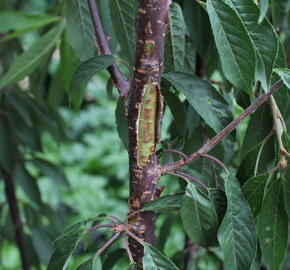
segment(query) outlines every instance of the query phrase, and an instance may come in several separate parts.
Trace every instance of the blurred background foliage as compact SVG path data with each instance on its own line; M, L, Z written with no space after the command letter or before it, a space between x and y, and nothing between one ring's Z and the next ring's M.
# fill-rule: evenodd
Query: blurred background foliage
M79 52L77 47L73 49L69 41L74 30L68 21L65 27L66 0L0 0L0 88L8 80L15 83L6 85L0 100L0 165L3 170L10 173L14 180L17 200L25 233L25 248L34 269L45 269L53 250L52 244L56 237L63 232L66 227L78 221L104 213L124 218L127 211L128 187L128 165L125 136L126 128L122 119L115 118L115 110L123 110L118 106L118 94L108 83L109 75L105 71L98 73L86 86L82 86L69 98L70 84L72 75L81 62L95 55L97 51L93 42L87 49ZM195 1L179 0L187 26L186 31L184 64L183 71L222 83L222 87L216 86L223 94L228 104L226 108L229 118L237 117L250 103L250 98L241 90L231 91L232 85L224 78L209 21L205 11ZM164 94L167 105L163 125L163 144L160 148L175 148L190 154L214 133L189 104L184 95L171 88ZM181 226L178 213L164 213L157 221L158 249L165 252L181 269L185 259L183 249L188 241ZM14 228L5 194L4 182L0 180L0 270L16 270L21 268L20 256L14 239ZM224 143L215 148L211 153L231 166L231 170L238 171L238 177L241 182L248 179L250 175L244 175L242 152L238 151L242 146L249 120L246 120ZM112 18L110 11L114 12L114 1L98 0L105 29L109 36L113 55L132 63L131 52L133 48L122 46L116 42L122 40L122 31L114 32L113 23L118 24L117 17ZM101 246L109 238L109 234L99 231L94 233L86 244L81 243L78 247L75 255L70 261L68 269L75 269ZM274 15L273 24L280 33L288 58L290 37L289 32L289 14L285 14L289 8L287 1L271 1ZM217 270L221 265L221 251L217 248L206 249L197 248L194 259L188 269ZM211 187L222 182L216 168L210 161L202 160L189 166L188 172L204 181ZM124 269L128 266L129 262L121 245L117 244L107 250L102 258L103 269ZM253 129L252 133L261 135L254 143L249 139L244 151L248 151L267 135L272 126L271 117L264 117L267 112L267 105L263 105L255 114L254 122L262 122L261 129ZM286 88L276 95L278 105L283 112L288 127L290 126L289 95ZM38 53L21 60L15 67L12 74L7 73L14 60L44 36L48 39L36 49ZM165 176L160 183L167 183L164 195L182 189L186 186L170 176ZM275 149L265 146L265 156L262 165L271 168L276 160ZM172 60L168 55L164 70L172 72ZM119 63L120 68L130 78L130 72L126 65ZM170 56L170 42L167 38L166 49ZM28 75L19 81L17 72ZM112 268L109 261L119 262ZM35 59L35 63L29 63L28 59ZM193 11L199 14L192 18ZM261 174L266 169L259 167ZM118 132L123 141L119 139Z

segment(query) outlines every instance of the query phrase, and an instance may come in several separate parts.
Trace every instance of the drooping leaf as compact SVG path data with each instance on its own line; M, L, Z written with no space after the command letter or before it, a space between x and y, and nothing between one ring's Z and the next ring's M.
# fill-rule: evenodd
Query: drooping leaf
M172 72L163 75L163 78L167 80L173 87L182 92L186 96L188 100L191 105L196 111L214 131L218 132L230 122L231 116L229 106L222 96L209 84L205 81L194 75L178 72Z
M164 270L179 270L179 269L169 258L164 255L159 251L148 244L146 242L144 245L144 256L142 261L144 270L157 270L155 269Z
M117 105L115 112L116 126L118 134L125 148L128 149L129 140L128 129L128 125L127 120L125 116L125 109L123 103L121 99L119 99Z
M25 168L26 167L18 165L15 169L13 175L15 180L19 183L27 197L35 203L35 205L40 206L42 205L41 197L39 189L36 181Z
M257 241L255 225L251 210L246 200L243 195L238 182L236 178L230 174L225 178L225 189L228 205L226 214L218 231L218 239L224 254L224 270L241 270L250 269L252 263L255 257L257 246Z
M209 191L209 197L214 205L218 218L219 224L221 223L223 219L226 212L227 206L227 201L226 196L224 191L218 188L209 188L208 193Z
M177 213L172 213L174 214L169 215L164 221L159 230L158 238L157 249L163 252L167 241L169 239L168 235L169 236L173 228L174 222L176 222L177 218Z
M122 257L126 254L126 250L122 248L119 248L110 253L107 257L103 263L102 269L105 270L112 270L114 267Z
M264 194L264 190L267 183L267 178L268 180L269 174L268 173L250 178L242 187L242 191L252 210L253 214L255 218L258 214L261 208L263 200Z
M287 213L285 209L284 200L284 195L282 179L278 177L278 179L273 180L269 187L267 188L267 192L264 198L262 207L260 213L258 217L257 226L257 230L263 259L267 266L267 269L272 270L280 270L286 253L287 248L288 230L288 220Z
M86 261L77 267L77 270L101 270L103 269L102 266L101 262L99 257L93 257L95 258L91 258Z
M266 17L261 24L258 23L259 15L260 15L258 6L251 0L227 0L228 3L236 10L248 33L256 50L257 62L256 75L256 79L260 81L263 88L266 92L270 87L271 81L271 77L277 53L278 47L278 41L274 29Z
M10 85L22 79L26 76L32 73L38 66L45 57L51 52L60 36L64 28L64 20L60 24L51 30L34 43L28 50L23 53L17 58L16 58L8 71L4 76L0 78L0 89Z
M109 55L101 55L89 59L82 63L76 70L73 74L72 76L71 83L71 90L72 94L73 94L75 90L79 88L80 86L86 82L93 76L98 72L110 66L114 63L115 59L113 56Z
M267 14L269 6L269 0L262 0L259 2L260 8L260 14L258 22L259 24L262 23Z
M109 0L110 6L111 17L113 21L113 25L116 36L121 47L121 52L129 63L131 64L133 63L135 46L135 20L137 8L137 1L133 0Z
M275 72L279 75L283 82L288 88L290 91L290 70L285 68L286 69L275 69Z
M192 184L188 184L186 191L186 195L182 199L180 213L181 219L185 230L187 234L194 244L197 244L204 247L208 247L216 238L216 234L218 227L218 218L215 209L214 205L206 193L197 187Z
M94 36L95 34L94 29L90 15L89 9L88 5L87 0L72 0L68 2L66 10L67 27L68 39L77 56L79 57L82 62L94 56L96 52L96 48L94 40Z
M0 43L6 41L24 34L30 31L36 30L47 25L57 21L61 18L56 16L45 14L30 14L18 11L2 11L0 14L0 22L1 20L0 28L0 32L5 34L0 40Z
M178 193L176 194L166 195L156 199L145 205L142 209L144 211L151 211L160 212L172 210L178 210L180 207L180 205L182 198L185 195L182 193Z
M184 58L185 50L185 25L181 8L178 4L173 2L170 6L169 27L169 32L166 39L165 46L165 51L164 64L166 72L173 71L183 71Z
M218 0L209 0L207 3L207 8L214 36L224 72L227 79L238 88L245 90L248 94L252 96L252 83L254 79L256 62L255 59L255 52L249 35L245 27L239 17L238 14L222 1Z

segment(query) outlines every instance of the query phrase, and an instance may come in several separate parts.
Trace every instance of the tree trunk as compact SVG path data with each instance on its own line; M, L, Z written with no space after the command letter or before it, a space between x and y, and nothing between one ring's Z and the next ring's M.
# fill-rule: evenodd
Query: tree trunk
M171 0L140 0L136 28L137 26L137 38L135 62L133 80L131 86L131 90L128 99L128 108L127 106L129 129L129 148L130 192L129 207L131 213L140 210L145 204L158 197L157 183L161 175L160 168L156 155L156 146L160 140L160 125L162 120L163 104L163 99L160 90L161 75L163 67L164 41L168 22L169 6ZM145 213L138 213L129 219L134 234L148 243L155 246L154 223L155 216L153 212L147 212ZM134 240L130 239L130 248L135 261L140 265L142 264L143 250L142 246Z

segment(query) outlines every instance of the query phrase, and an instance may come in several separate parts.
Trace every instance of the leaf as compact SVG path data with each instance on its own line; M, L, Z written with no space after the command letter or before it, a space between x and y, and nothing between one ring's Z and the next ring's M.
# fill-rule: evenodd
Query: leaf
M258 217L257 226L258 235L263 259L267 266L267 269L272 270L277 270L281 269L281 266L285 256L287 248L288 230L288 220L287 213L285 209L284 200L284 194L283 190L282 179L278 177L278 179L273 180L269 187L268 186L267 192L264 198L262 208Z
M269 90L271 83L271 77L277 53L278 49L278 41L273 27L266 17L260 25L258 22L260 14L259 9L255 2L251 0L226 0L234 10L236 10L248 33L251 39L253 44L256 51L257 60L256 75L256 79L260 81L262 86L265 91Z
M68 180L67 179L63 171L58 167L54 164L46 160L38 158L34 159L33 160L33 164L44 174L51 178L56 184L64 186L69 186Z
M123 103L124 102L120 99L119 98L115 112L116 126L118 134L125 148L128 149L129 140L128 129L128 125L127 120L125 116L125 109Z
M126 270L141 270L140 266L139 268L137 264L133 263L134 264L130 264L129 268Z
M259 24L262 23L267 14L269 6L269 0L261 0L259 4L260 4L260 14L258 22Z
M205 81L194 75L178 72L172 72L163 75L163 78L167 80L173 87L182 92L186 96L188 100L191 105L196 111L214 131L219 132L223 128L230 122L231 116L227 103L221 95L209 84Z
M0 33L7 33L0 39L0 43L6 41L24 34L30 31L36 30L47 25L57 21L60 19L59 17L47 14L28 14L23 12L17 11L2 11L0 14L0 22L1 20L0 29Z
M25 195L39 207L41 207L42 203L40 192L36 181L25 168L24 166L17 165L15 169L13 175L15 180L19 183L25 194Z
M110 66L115 62L115 58L113 56L109 55L101 55L89 59L82 63L81 64L72 75L71 84L71 93L74 93L76 89L77 89L83 84L86 82L93 76L98 72Z
M94 36L95 34L94 29L90 15L89 9L88 5L87 0L70 0L67 6L66 11L67 27L68 39L77 56L79 57L82 62L94 56L96 51L96 48L94 40Z
M161 212L165 211L166 212L170 210L177 210L180 208L180 204L183 196L184 196L184 193L175 193L177 194L166 195L156 199L145 205L142 209L142 211L148 211Z
M129 63L132 64L134 59L136 34L135 33L135 19L137 11L137 1L133 0L109 0L111 16L113 23L114 31L115 33L121 48L121 52Z
M238 182L236 178L231 175L227 175L225 182L225 189L228 205L226 214L218 231L218 239L224 255L224 270L242 270L249 269L255 257L257 246L257 240L254 220L249 206L243 195Z
M279 75L283 82L288 88L290 91L290 70L285 68L284 69L280 68L281 69L275 69L274 71Z
M169 240L169 236L173 228L173 226L177 219L177 214L175 213L172 214L166 217L166 219L165 219L160 227L158 237L158 241L157 246L158 250L163 251L165 251L164 250L167 240Z
M91 258L86 261L77 267L77 270L101 270L103 269L102 266L101 262L99 257L95 257Z
M169 258L164 255L159 251L148 244L144 242L144 256L142 261L144 270L157 270L155 269L164 270L179 270L179 269Z
M197 244L203 247L208 247L216 238L216 234L218 227L218 218L215 209L214 205L206 193L197 187L192 184L188 184L186 190L186 194L183 198L181 204L180 214L183 226L187 234L194 244Z
M166 72L173 71L183 71L184 60L185 50L185 24L182 12L182 10L178 4L173 2L170 6L169 27L169 32L166 39L165 46L165 51L164 64Z
M258 214L261 208L263 200L264 195L264 191L269 175L268 173L250 178L242 187L242 191L252 210L253 215L255 218Z
M218 217L219 224L221 223L223 219L226 212L227 204L226 196L224 191L220 189L216 188L209 188L208 193L209 191L209 197L215 207L216 213Z
M126 250L121 248L119 248L115 250L108 255L103 263L102 269L105 270L112 270L119 260L126 254Z
M228 6L223 1L217 0L209 0L207 3L207 8L212 28L222 65L223 70L227 79L238 88L245 90L251 97L253 95L252 90L252 83L254 79L256 62L255 59L255 51L253 47L248 33L237 13Z
M65 24L63 20L60 24L51 30L35 42L28 50L23 53L17 58L14 61L8 71L4 76L0 78L0 89L10 85L22 79L26 76L32 73L38 66L41 62L52 50L60 36L64 28Z

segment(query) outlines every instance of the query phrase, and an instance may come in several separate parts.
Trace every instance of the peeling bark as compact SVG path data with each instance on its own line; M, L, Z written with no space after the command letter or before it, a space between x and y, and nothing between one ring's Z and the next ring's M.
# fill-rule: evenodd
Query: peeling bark
M170 0L140 0L139 5L137 21L137 38L134 74L128 101L129 144L130 180L130 195L129 204L130 212L138 211L147 203L160 195L157 188L158 181L161 175L160 167L156 155L156 146L160 141L160 127L162 119L163 103L163 98L160 91L160 87L161 75L163 67L164 39L166 32L168 20ZM129 219L134 234L148 243L155 246L154 224L155 216L153 212L148 212L144 213L138 213ZM142 246L134 240L130 240L130 247L134 260L140 265L142 264L143 250Z

